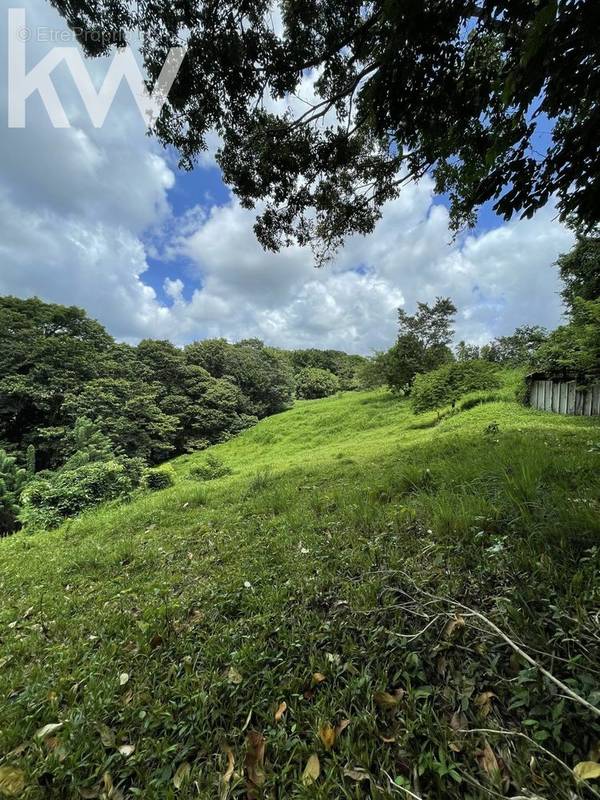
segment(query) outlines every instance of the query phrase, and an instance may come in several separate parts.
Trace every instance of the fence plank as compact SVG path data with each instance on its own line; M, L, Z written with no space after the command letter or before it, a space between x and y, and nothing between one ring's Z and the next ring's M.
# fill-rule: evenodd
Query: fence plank
M568 389L567 396L567 414L575 414L575 401L576 381L570 381L567 385Z
M578 390L576 381L565 381L535 380L531 382L530 389L529 406L541 410L573 415L600 416L600 383Z

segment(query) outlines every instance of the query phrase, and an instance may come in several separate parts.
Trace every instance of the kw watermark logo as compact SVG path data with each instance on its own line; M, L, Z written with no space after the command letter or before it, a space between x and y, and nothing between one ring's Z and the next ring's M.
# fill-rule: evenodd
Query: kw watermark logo
M123 80L127 82L142 117L148 127L153 128L160 115L186 54L187 47L175 47L170 50L160 75L151 93L147 89L143 76L132 49L128 46L118 49L108 70L101 88L97 92L80 51L76 46L64 47L54 46L34 68L27 72L27 43L35 37L39 41L64 41L69 35L68 31L53 32L46 28L31 29L26 26L26 12L24 8L10 8L8 12L8 122L9 128L26 128L26 101L37 91L42 99L54 128L70 128L70 123L52 79L52 71L64 61L70 72L94 127L101 128L104 124L118 90Z

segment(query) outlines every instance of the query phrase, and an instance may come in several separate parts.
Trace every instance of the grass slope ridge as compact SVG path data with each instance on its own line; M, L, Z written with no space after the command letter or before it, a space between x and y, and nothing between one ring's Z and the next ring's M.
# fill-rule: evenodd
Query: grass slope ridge
M577 783L568 768L597 755L600 727L593 714L569 700L474 618L419 593L420 589L457 600L485 614L578 694L598 703L598 571L600 429L597 421L546 414L521 407L504 398L439 419L437 414L414 417L407 404L384 392L356 393L304 403L209 451L234 472L209 483L192 479L209 454L199 453L172 461L176 486L124 505L88 514L49 534L19 534L0 543L0 767L25 783L23 797L260 798L348 798L406 796L467 799L518 795L551 799L589 796L589 784ZM480 729L519 732L528 737L473 732ZM35 735L47 724L58 728Z

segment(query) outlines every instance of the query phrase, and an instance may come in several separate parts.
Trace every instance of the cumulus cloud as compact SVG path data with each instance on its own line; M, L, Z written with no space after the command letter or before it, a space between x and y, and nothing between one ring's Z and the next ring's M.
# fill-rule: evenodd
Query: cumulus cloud
M490 231L451 241L446 208L434 202L432 183L427 179L405 189L399 198L388 204L372 237L352 237L329 268L315 271L310 251L294 246L278 254L263 252L253 234L254 213L241 208L235 200L209 209L197 206L176 219L168 202L176 177L165 153L145 134L143 123L126 89L122 89L105 126L97 130L91 125L66 71L57 69L53 78L74 126L66 130L53 130L38 97L28 101L28 128L14 131L0 126L0 146L5 154L0 183L0 294L37 295L48 301L82 305L120 339L134 340L147 336L166 338L181 343L210 335L234 339L257 336L275 345L334 347L362 353L389 347L395 336L397 307L411 311L418 300L432 300L439 295L450 295L459 307L457 336L480 343L526 322L554 326L560 319L557 276L551 266L557 255L570 247L572 235L554 220L551 206L528 221L515 221ZM28 24L62 29L65 25L49 5L27 0ZM156 289L149 284L148 259L161 260L167 271L186 265L188 278L162 276ZM31 43L32 64L46 52L41 43ZM108 64L102 59L91 66L100 82ZM0 13L0 37L6 38L6 19ZM6 96L0 98L0 112L6 120Z

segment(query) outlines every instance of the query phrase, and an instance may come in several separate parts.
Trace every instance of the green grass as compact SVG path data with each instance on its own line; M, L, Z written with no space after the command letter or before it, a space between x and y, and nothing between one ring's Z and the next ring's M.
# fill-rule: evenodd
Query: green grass
M0 542L0 766L24 771L27 798L140 797L144 799L246 797L248 733L255 730L266 737L265 784L249 796L276 798L407 798L405 787L421 798L481 798L529 794L549 799L591 796L588 788L536 746L541 745L571 767L588 758L600 739L598 718L568 699L475 618L463 613L451 635L446 628L456 609L421 593L443 595L484 613L573 690L596 705L599 694L598 562L600 477L600 428L598 421L547 414L520 407L511 400L517 375L511 374L502 390L460 413L412 415L407 402L382 391L303 402L209 452L233 472L212 480L198 480L209 453L198 453L172 461L176 486L87 514L48 534L22 533ZM319 729L351 720L329 752L319 738ZM497 734L458 734L457 721L463 726L524 732L531 740ZM319 757L322 772L315 784L304 786L300 777L312 753ZM379 707L376 692L404 692L391 709ZM172 780L181 764L190 764L189 778L177 789ZM485 742L490 744L500 770L485 770ZM49 723L63 723L52 736L36 740L35 733ZM232 779L223 785L229 748L235 758ZM288 709L279 723L273 715L283 701ZM116 747L133 744L136 752L126 757ZM356 770L366 770L367 780L357 781Z

